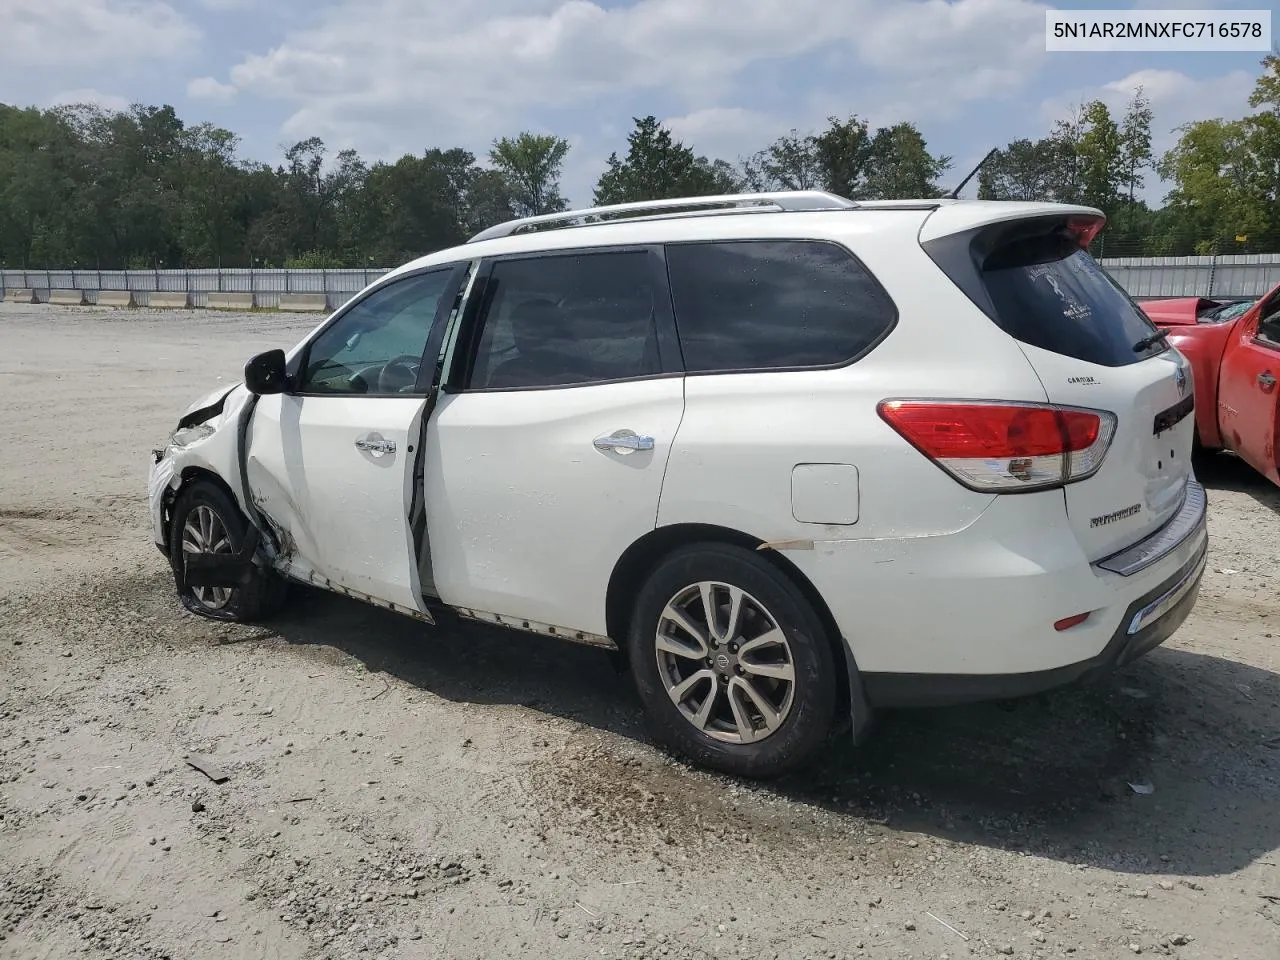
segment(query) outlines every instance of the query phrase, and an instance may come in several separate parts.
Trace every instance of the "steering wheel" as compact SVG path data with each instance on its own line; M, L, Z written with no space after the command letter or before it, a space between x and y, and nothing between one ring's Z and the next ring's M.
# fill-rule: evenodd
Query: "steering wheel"
M377 389L382 393L396 393L410 390L416 385L421 365L421 357L413 355L401 355L386 362L377 373Z

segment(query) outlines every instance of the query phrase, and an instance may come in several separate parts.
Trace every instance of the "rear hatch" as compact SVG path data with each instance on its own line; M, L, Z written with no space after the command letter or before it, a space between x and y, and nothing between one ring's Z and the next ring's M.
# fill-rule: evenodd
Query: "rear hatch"
M1114 414L1114 434L1098 471L1063 488L1068 518L1089 560L1099 560L1127 547L1158 529L1179 510L1191 472L1190 460L1194 430L1192 378L1184 357L1160 338L1158 328L1084 249L1104 223L1101 213L1087 208L1054 208L1046 205L1020 216L927 238L922 231L922 246L989 318L1018 341L1053 404Z

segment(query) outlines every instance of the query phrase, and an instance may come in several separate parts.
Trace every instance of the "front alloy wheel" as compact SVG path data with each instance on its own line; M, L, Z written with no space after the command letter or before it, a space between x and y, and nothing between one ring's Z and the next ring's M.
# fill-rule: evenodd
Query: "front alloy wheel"
M200 503L188 513L182 529L182 550L185 555L196 554L230 554L234 552L223 521L211 506ZM234 588L224 587L191 587L192 595L200 605L210 610L224 610L232 599Z
M196 554L233 555L245 545L249 524L235 502L221 486L207 480L196 480L184 487L175 501L170 532L170 556L180 601L193 613L216 620L243 622L267 619L282 607L286 594L284 581L271 570L254 567L238 585L208 587L187 585L185 575L185 559Z

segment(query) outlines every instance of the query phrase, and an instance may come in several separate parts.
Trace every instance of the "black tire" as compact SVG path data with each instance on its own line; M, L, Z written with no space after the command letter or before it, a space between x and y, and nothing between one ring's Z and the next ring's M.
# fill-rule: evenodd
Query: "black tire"
M272 571L255 567L246 583L230 589L225 602L217 603L211 589L198 590L185 583L183 556L183 533L188 521L199 509L210 509L221 523L231 550L238 551L244 544L249 525L239 507L221 487L209 481L196 481L183 488L174 505L170 535L170 555L179 599L190 612L210 619L233 622L253 622L267 619L277 613L284 605L287 589L285 580Z
M635 685L646 711L651 733L660 744L696 764L736 776L768 779L812 763L834 727L839 699L839 684L847 671L837 662L823 623L808 600L787 575L754 552L728 544L704 543L681 548L668 555L652 572L637 595L628 640L628 652ZM663 677L685 660L667 657L665 666L659 664L658 631L667 604L699 583L707 581L739 588L764 607L785 637L794 676L788 709L774 732L752 742L728 742L700 729L674 702ZM709 656L705 667L690 659L689 672L715 669L715 663ZM709 682L733 684L732 677L717 676Z

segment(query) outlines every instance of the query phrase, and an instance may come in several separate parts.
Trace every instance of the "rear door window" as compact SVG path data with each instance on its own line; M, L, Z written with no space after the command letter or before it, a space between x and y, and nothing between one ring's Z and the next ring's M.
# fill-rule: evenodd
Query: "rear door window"
M1049 234L1013 242L993 251L982 265L982 279L994 310L996 323L1017 340L1052 352L1109 367L1127 365L1164 351L1166 345L1157 341L1139 349L1134 348L1158 330L1129 296L1071 236Z
M661 373L656 314L659 295L651 254L644 251L604 251L596 253L550 254L495 262L487 283L486 306L469 384L470 389L512 389L566 386L640 378Z
M871 273L849 251L832 243L817 241L771 240L675 243L666 247L668 273L686 371L691 372L731 372L833 366L847 363L866 353L891 330L897 318L893 302Z

